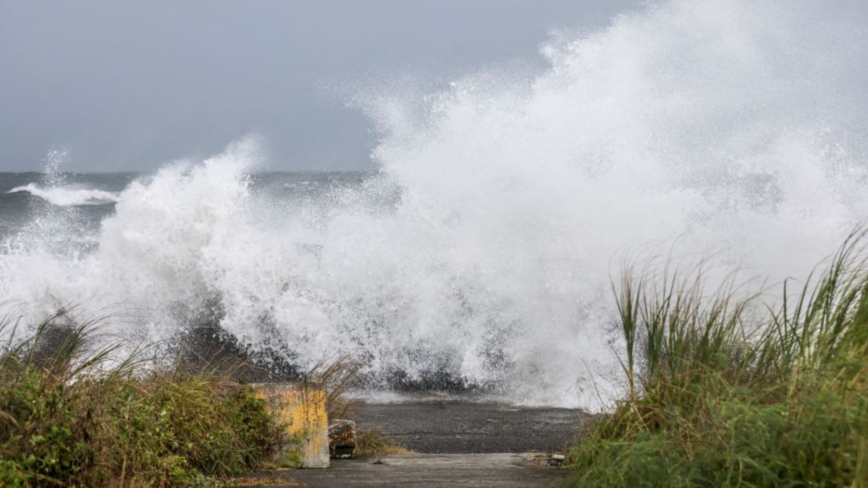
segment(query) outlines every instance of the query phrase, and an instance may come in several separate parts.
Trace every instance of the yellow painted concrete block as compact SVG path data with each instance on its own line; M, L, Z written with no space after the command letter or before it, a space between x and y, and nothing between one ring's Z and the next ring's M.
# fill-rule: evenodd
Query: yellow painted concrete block
M258 396L266 400L269 409L277 415L280 422L286 426L286 447L281 455L288 456L300 454L301 467L310 468L329 468L328 421L326 410L326 394L318 385L293 383L264 383L251 385L256 391Z

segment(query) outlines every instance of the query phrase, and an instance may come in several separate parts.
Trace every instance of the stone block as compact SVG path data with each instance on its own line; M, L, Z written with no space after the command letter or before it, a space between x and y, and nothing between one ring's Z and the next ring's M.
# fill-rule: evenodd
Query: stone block
M332 457L340 459L347 459L352 457L356 442L356 423L350 420L336 419L330 422L329 429L329 443L330 453Z

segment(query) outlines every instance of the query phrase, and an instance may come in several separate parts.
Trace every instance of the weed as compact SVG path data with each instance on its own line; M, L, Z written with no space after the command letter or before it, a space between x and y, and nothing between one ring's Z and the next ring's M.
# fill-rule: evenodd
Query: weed
M354 455L359 456L371 455L376 457L385 454L404 454L413 452L398 444L395 439L384 434L377 429L370 429L357 433Z
M322 362L314 366L306 375L306 380L321 385L326 394L327 417L331 419L346 418L354 405L354 400L347 394L354 387L359 379L363 363L350 356L342 356L331 362Z

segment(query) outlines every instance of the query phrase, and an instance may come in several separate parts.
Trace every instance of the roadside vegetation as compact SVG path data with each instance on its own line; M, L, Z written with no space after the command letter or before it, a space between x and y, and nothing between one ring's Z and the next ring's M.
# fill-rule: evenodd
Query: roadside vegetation
M382 455L391 454L406 454L414 452L399 444L393 437L383 434L379 429L373 428L357 433L354 456L373 456L375 459Z
M767 306L761 295L744 298L734 282L716 290L705 290L701 268L682 274L666 270L659 272L627 270L614 287L626 351L621 361L629 393L612 412L587 427L566 461L576 472L572 486L762 486L868 486L868 255L864 231L852 235L824 267L796 291L788 282L775 306Z
M111 359L116 347L92 348L99 327L93 323L74 325L68 312L64 310L40 324L30 339L0 346L0 486L167 486L220 484L228 475L264 467L282 440L280 428L250 387L228 381L224 377L204 371L189 374L179 370L163 371L148 367L136 356L118 365ZM8 319L1 324L3 336L10 336L16 324Z

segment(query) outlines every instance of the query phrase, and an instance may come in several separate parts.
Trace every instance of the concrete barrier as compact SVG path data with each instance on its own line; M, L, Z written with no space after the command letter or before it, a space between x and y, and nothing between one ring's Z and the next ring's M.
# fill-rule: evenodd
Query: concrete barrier
M326 410L326 395L319 385L306 383L261 383L251 385L259 397L265 399L269 410L276 414L280 422L286 426L286 434L283 451L279 455L285 460L284 464L298 464L304 468L329 468L328 421Z

